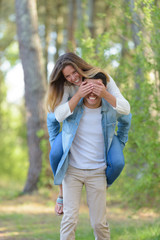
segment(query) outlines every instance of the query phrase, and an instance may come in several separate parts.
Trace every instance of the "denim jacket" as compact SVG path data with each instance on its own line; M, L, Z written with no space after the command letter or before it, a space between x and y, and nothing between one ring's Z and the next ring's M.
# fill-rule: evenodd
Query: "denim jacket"
M101 109L102 119L102 127L104 138L105 150L104 148L105 153L104 153L106 164L107 166L107 154L111 145L112 140L115 133L115 130L117 121L118 121L118 125L117 136L118 137L121 144L122 148L124 148L125 144L128 140L128 132L130 128L131 122L131 114L127 115L122 115L118 113L112 108L110 104L103 99L102 100L102 105ZM69 151L77 130L80 121L83 113L83 100L82 98L79 102L72 115L71 115L63 121L62 132L62 138L63 154L58 166L57 169L56 173L54 177L54 184L59 185L61 184L67 170L69 161ZM58 134L60 129L60 125L58 121L55 118L55 117L54 113L48 113L47 118L47 123L49 135L49 140L52 147L53 142L55 138Z

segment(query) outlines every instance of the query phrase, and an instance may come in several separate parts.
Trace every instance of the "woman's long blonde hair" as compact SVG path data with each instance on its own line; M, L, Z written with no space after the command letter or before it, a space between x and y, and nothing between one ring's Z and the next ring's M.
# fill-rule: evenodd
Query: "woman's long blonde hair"
M107 74L102 70L96 67L91 66L91 65L86 62L81 58L74 53L70 52L65 54L64 54L59 57L54 67L50 76L47 94L46 102L47 110L53 112L54 112L55 107L59 105L62 99L64 92L64 83L70 85L72 85L65 78L62 72L62 71L66 66L71 65L82 77L87 78L91 78L97 74L99 72L105 73L107 81L109 81L109 78Z

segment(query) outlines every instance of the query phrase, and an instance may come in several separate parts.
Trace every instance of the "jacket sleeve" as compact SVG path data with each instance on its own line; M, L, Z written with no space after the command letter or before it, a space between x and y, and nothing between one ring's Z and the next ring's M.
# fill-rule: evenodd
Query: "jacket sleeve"
M49 136L49 140L51 147L52 145L54 140L59 133L60 129L60 123L56 120L55 115L55 114L51 112L47 114L47 125Z
M118 125L117 136L121 144L122 148L123 149L125 145L125 144L128 140L128 134L131 124L131 117L132 117L131 113L127 115L121 115L117 118L118 122Z

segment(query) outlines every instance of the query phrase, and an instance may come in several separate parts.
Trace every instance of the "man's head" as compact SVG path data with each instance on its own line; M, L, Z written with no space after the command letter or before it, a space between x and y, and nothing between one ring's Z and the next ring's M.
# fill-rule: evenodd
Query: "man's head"
M99 72L94 76L91 78L96 79L101 79L103 84L106 86L107 86L107 79L105 74L101 72Z
M92 92L84 97L84 105L89 108L93 108L91 109L97 108L101 106L101 97L97 94L99 93L95 94L94 92L96 91L92 91ZM89 83L93 84L93 88L99 89L97 88L102 88L106 90L106 78L104 74L102 73L98 73L93 77L95 78L89 79L85 79L86 82Z

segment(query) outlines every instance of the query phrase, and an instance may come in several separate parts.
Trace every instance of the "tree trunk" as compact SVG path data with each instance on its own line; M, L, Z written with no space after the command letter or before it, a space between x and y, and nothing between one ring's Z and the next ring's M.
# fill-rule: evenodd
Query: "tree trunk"
M61 11L62 3L58 1L56 1L56 12L55 17L56 15L55 24L55 31L57 35L56 40L55 46L56 48L56 52L54 56L54 62L56 62L58 58L60 53L59 52L61 48L62 44L62 31L61 27L62 29L61 24Z
M45 74L47 83L48 83L47 78L48 80L48 73L47 69L48 61L48 51L50 39L50 10L51 6L49 1L46 1L45 6L45 44L44 51L45 67Z
M94 24L95 10L95 0L89 0L88 3L87 14L88 12L88 23L87 21L88 28L90 32L92 38L96 37L95 36L95 28Z
M67 30L68 34L67 33L68 37L67 37L69 42L72 43L73 48L75 47L74 34L74 28L75 30L74 21L75 23L74 19L75 21L74 16L75 18L74 13L75 4L74 0L69 0L68 3L68 24L67 28L68 32ZM67 51L71 50L68 47L68 43L67 45Z
M42 61L42 50L40 44L40 40L38 34L38 26L37 16L36 1L30 0L15 0L16 16L17 30L19 43L20 55L22 62L24 74L25 88L25 101L26 105L27 125L27 133L29 152L29 168L27 180L24 189L24 193L31 192L36 189L37 189L37 185L42 166L42 152L40 148L40 139L37 135L37 132L42 129L46 129L46 120L45 118L46 116L44 108L44 99L46 84L45 76Z
M76 0L76 4L77 16L77 28L78 30L82 28L81 27L83 16L82 6L82 2L78 0Z
M135 1L133 0L129 0L130 11L131 13L132 19L132 23L131 27L132 31L132 37L135 47L135 49L139 46L141 42L140 43L140 39L139 35L138 35L141 29L141 26L139 17L135 10ZM137 69L136 76L140 78L143 82L144 80L143 71L138 65ZM135 88L138 89L140 88L139 84L136 80L135 84Z

